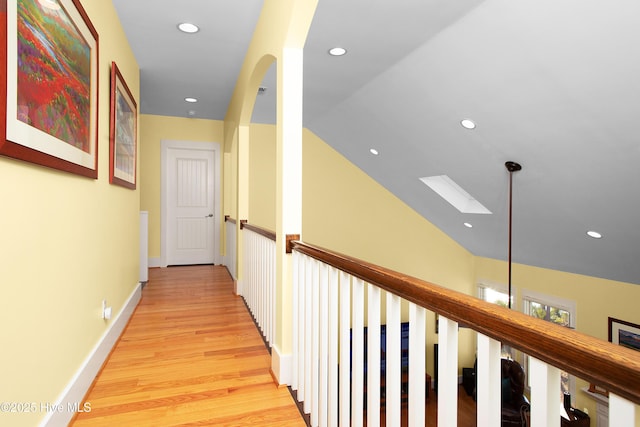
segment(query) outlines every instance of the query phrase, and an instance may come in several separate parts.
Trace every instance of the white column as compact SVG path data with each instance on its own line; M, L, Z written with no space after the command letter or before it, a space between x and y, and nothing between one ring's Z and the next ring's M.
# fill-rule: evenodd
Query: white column
M291 258L286 252L286 235L302 234L302 146L303 48L283 48L281 56L278 61L278 97L277 108L276 187L276 321L274 350L283 356L291 353L292 339L291 317L292 313L291 270ZM288 366L271 366L278 379L291 377ZM286 357L273 357L272 362L286 360Z

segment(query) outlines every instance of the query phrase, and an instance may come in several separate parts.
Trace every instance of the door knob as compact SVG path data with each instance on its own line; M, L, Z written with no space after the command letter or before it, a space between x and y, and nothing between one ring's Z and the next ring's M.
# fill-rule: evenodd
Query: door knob
M206 216L207 217L213 217L214 216L212 213Z

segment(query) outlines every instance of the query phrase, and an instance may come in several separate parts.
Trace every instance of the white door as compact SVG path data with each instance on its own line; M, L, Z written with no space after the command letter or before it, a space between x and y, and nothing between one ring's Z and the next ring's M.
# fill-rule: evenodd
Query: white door
M215 150L205 145L200 148L170 146L164 147L164 177L166 184L164 193L166 221L163 221L165 228L163 232L165 239L165 265L210 264L215 263L216 223L216 190Z

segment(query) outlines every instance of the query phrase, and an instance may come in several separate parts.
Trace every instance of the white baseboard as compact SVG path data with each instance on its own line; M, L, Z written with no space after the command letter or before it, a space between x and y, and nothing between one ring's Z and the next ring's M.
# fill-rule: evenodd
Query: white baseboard
M161 260L160 256L156 258L149 258L148 260L148 264L149 268L153 268L162 267Z
M292 355L288 354L284 355L280 353L279 349L274 345L271 350L272 361L271 366L271 370L274 377L279 385L291 385L292 381Z
M90 406L85 407L84 399L94 380L121 334L127 324L141 297L142 284L138 283L120 312L107 329L84 362L69 383L56 402L56 408L64 408L62 412L54 411L49 412L40 425L42 427L48 427L67 426L75 414L74 408L79 411L90 410Z

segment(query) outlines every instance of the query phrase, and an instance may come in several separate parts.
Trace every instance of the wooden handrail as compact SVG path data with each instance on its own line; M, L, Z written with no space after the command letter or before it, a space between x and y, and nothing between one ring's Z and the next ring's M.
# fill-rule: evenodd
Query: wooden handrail
M544 362L604 388L617 395L640 405L640 353L585 334L508 309L407 275L299 241L292 241L291 245L294 250L312 257L432 311L473 329L485 335L522 351Z
M254 225L248 223L247 220L241 220L241 224L240 229L246 229L254 232L267 238L271 240L276 241L276 233L274 232L258 226Z
M225 222L229 222L235 224L236 224L236 220L230 217L230 215L225 215L224 220L225 218Z

